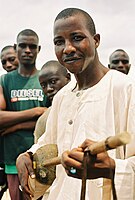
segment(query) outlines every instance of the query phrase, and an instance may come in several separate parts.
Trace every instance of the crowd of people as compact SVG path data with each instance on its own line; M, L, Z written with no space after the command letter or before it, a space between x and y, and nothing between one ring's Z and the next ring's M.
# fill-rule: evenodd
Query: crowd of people
M38 198L45 200L79 200L82 195L82 181L84 177L84 171L86 171L86 183L85 194L81 200L109 200L113 199L122 200L135 200L135 150L134 146L135 140L135 88L133 80L129 78L128 74L131 66L128 54L122 49L117 49L110 55L108 66L104 66L100 61L98 54L98 49L100 42L100 36L96 31L95 23L90 15L85 11L78 8L66 8L57 15L54 21L53 30L53 38L55 53L58 60L51 60L44 63L40 70L37 71L36 60L41 48L39 44L39 38L36 32L30 29L23 30L17 35L16 44L7 46L2 49L0 57L2 66L7 72L0 77L0 170L3 174L3 181L1 184L0 199L2 199L3 194L8 187L11 200L29 200L33 198L33 194L28 183L29 177L35 180L35 173L33 167L33 154L43 146L49 144L56 144L58 149L58 154L61 158L61 164L56 165L56 177L49 189L49 193L47 197L43 194ZM118 135L127 132L131 135L131 141L127 144L111 150L99 153L96 156L89 153L85 168L84 163L85 153L90 146L109 137Z

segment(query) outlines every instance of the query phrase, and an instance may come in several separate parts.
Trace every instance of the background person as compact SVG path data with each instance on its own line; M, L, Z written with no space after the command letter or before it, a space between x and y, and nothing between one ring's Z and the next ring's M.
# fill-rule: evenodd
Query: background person
M39 81L41 86L43 90L45 95L47 96L51 103L56 93L70 81L71 77L66 68L59 63L58 61L54 60L50 60L44 64L39 73ZM35 129L34 132L35 142L36 144L38 140L41 135L45 132L46 126L46 121L50 112L51 107L49 107L38 119L36 123Z
M128 74L131 66L128 54L122 49L118 49L116 50L111 54L109 58L109 62L108 66L110 69L114 69L119 71L125 74Z
M39 73L39 81L41 86L43 90L45 95L47 96L51 103L52 103L52 101L57 92L69 82L71 77L66 68L59 63L58 61L54 60L50 60L44 64ZM37 120L34 132L34 140L36 144L38 140L41 136L42 136L46 129L46 122L51 109L51 105ZM45 194L45 195L46 200L49 194L49 189L48 189ZM38 198L41 199L42 199L42 197Z
M18 68L19 63L18 60L16 52L14 48L14 46L8 45L2 48L0 56L1 62L3 69L4 69L8 72L12 71ZM1 176L0 180L1 184L0 196L0 200L2 198L3 194L7 189L8 188L7 183L6 174L4 174L4 165L3 144L3 137L0 137L0 163L1 171L0 171L1 173L0 178Z
M39 38L37 34L33 30L29 29L25 29L18 34L17 39L17 43L15 46L19 63L18 69L6 74L1 78L0 95L0 130L1 135L4 135L4 153L5 171L7 175L8 186L11 200L19 200L23 198L20 195L18 173L16 167L16 159L19 154L27 150L34 142L33 130L34 130L36 122L39 116L42 115L46 108L46 96L44 95L38 79L38 74L39 72L36 67L36 59L38 54L40 50L39 42Z
M19 66L16 50L15 51L14 46L8 45L9 46L5 46L1 51L1 52L0 56L3 69L4 69L8 72L12 71L18 68L18 64Z

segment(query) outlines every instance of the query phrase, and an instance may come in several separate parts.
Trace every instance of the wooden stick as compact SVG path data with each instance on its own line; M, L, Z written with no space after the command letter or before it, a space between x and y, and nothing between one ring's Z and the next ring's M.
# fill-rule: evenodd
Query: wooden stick
M100 142L95 143L89 146L88 145L88 150L90 150L90 153L93 155L95 155L102 152L113 149L117 148L119 146L124 145L129 143L131 139L131 135L127 132L122 132L124 133L121 133L115 136L111 136L107 138L107 139Z
M43 167L47 167L48 166L61 164L61 156L57 157L55 157L44 161L42 164Z
M117 148L119 146L127 144L130 142L131 138L130 134L126 132L122 132L124 133L121 133L115 136L111 136L105 140L95 143L89 146L88 145L88 150L90 150L90 152L92 155L96 155L97 154L108 150ZM57 157L43 161L45 162L41 164L43 165L41 166L48 166L61 164L61 156Z

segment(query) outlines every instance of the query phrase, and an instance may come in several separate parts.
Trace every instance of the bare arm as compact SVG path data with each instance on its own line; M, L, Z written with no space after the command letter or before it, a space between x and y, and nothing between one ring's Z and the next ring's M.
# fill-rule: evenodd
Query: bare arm
M17 159L16 161L16 165L17 167L19 179L21 186L21 187L23 191L24 199L29 200L31 200L32 193L31 193L29 188L28 185L28 179L29 175L33 178L35 178L34 172L32 166L32 161L29 154L26 152L21 154L20 154Z
M47 109L43 107L36 107L34 108L22 111L2 111L1 109L0 114L0 125L1 129L23 122L30 120L37 119L41 114L42 116L43 112Z
M2 136L13 133L14 132L18 130L33 130L33 132L35 127L36 121L27 121L29 122L24 122L11 126L11 127L0 130L0 135Z
M1 86L0 87L0 125L1 129L3 129L22 122L29 121L29 120L32 121L33 119L37 119L39 116L43 114L43 112L48 108L41 107L37 107L30 109L22 111L6 111L6 102L3 94L3 90Z

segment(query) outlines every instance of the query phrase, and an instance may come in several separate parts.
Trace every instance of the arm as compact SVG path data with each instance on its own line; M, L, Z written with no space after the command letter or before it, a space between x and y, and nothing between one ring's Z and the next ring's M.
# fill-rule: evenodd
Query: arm
M11 127L0 130L0 135L2 136L13 133L14 132L18 130L34 130L36 122L37 121L27 121L29 122L24 122L11 126Z
M2 111L1 109L0 114L0 125L1 129L23 122L30 120L36 119L48 108L40 107L36 107L34 108L22 111Z
M4 96L2 87L0 85L0 125L1 129L4 129L5 127L9 127L16 124L30 120L31 122L33 119L37 119L41 114L42 116L43 112L48 108L41 107L37 107L30 109L22 111L6 111L6 102Z
M31 200L32 193L31 192L29 189L28 184L28 178L30 174L31 178L35 178L35 176L32 166L32 162L31 158L30 153L25 152L25 153L20 154L18 158L17 157L16 165L18 172L18 174L22 190L23 191L24 199Z

